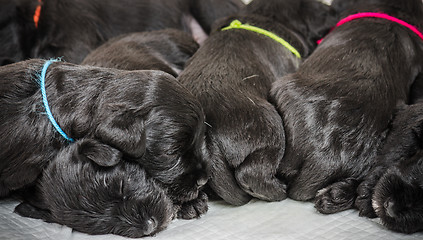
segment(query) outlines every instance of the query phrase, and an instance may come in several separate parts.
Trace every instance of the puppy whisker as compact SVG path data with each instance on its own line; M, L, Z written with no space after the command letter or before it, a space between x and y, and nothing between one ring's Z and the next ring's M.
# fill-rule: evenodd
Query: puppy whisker
M205 121L204 124L211 128L213 128L212 125Z
M255 75L257 74L253 75L243 78L242 81L245 81L249 79L259 77L259 75Z

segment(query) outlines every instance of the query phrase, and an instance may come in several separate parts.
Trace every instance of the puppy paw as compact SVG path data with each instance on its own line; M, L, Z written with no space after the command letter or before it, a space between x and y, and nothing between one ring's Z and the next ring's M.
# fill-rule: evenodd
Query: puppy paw
M207 195L203 192L199 192L199 196L195 199L181 204L177 213L177 218L182 219L189 219L198 218L203 214L205 214L208 210L208 199Z
M330 214L346 210L352 208L356 197L356 193L355 190L357 186L357 181L353 179L346 179L342 181L337 182L325 188L319 190L315 198L315 208L321 213L326 214Z
M245 160L235 171L235 177L238 183L243 190L252 196L259 199L267 201L280 201L286 199L287 195L287 185L275 176L274 170L277 166L272 166L270 162L263 161L263 158L271 157L264 151L256 151L248 156ZM276 154L272 157L275 158Z
M359 216L371 218L376 218L377 216L372 206L372 202L373 188L369 182L365 181L361 183L360 184L357 189L357 197L354 204L357 209L359 210Z

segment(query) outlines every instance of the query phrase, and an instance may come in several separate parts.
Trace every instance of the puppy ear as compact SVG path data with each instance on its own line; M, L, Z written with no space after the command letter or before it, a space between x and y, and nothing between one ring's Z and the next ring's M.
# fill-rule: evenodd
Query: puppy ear
M78 143L78 154L83 156L89 160L94 162L100 166L108 167L113 166L117 164L121 161L122 157L122 153L118 150L106 144L97 141L92 139L85 139Z
M355 0L333 0L331 4L331 7L339 14L351 7L357 4L356 2L358 2Z
M95 134L95 136L103 142L116 148L123 152L123 153L135 158L141 157L145 153L146 145L146 138L144 126L144 122L141 115L129 106L123 104L119 105L117 104L105 107L100 117L100 123L97 127Z
M41 209L30 204L26 202L23 202L16 206L14 212L23 217L33 218L37 219L41 219L47 222L52 222L52 220L51 213L47 210Z
M309 33L309 38L314 44L318 40L325 36L336 23L338 19L338 15L336 11L332 7L325 4L317 1L312 1L313 6L305 10L304 16L304 20L306 23L310 32Z

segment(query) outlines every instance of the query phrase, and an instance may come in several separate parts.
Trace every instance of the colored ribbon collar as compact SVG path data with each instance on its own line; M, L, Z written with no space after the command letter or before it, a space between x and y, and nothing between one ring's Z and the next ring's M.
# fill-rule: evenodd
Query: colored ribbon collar
M296 56L301 59L301 56L299 52L291 45L283 39L271 32L248 24L243 24L238 20L233 20L230 25L226 27L221 29L222 31L224 30L237 29L242 29L255 32L266 36L271 38L281 44L288 49Z
M41 12L42 0L38 0L38 4L36 8L35 12L33 16L33 19L35 27L38 28L38 25L40 17Z
M342 25L353 20L363 18L380 18L395 22L408 28L416 34L423 40L423 34L414 26L400 19L396 18L384 13L364 12L360 13L359 13L351 15L339 21L334 28ZM323 40L323 38L316 42L319 44Z
M41 72L41 74L39 78L41 92L43 100L43 104L45 108L46 112L47 115L50 121L56 129L64 138L70 142L74 142L74 139L71 138L67 136L65 132L63 131L55 120L51 112L48 102L46 93L45 82L46 73L47 69L51 64L52 63L58 61L56 60L50 60L46 61Z

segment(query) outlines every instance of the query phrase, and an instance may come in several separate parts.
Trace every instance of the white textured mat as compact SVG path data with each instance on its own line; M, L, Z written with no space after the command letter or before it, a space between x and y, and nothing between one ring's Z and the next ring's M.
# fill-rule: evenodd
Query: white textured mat
M299 202L287 199L281 202L266 202L253 200L249 204L239 207L234 207L221 202L211 202L209 212L200 219L192 220L174 220L168 228L153 237L145 237L144 240L248 240L313 240L319 239L332 240L423 240L423 233L408 235L397 233L387 230L375 220L358 217L357 211L351 210L331 215L323 215L316 212L312 203ZM1 200L0 205L0 240L7 240L117 240L128 239L114 235L106 235L92 236L73 231L67 227L56 224L51 224L38 220L21 217L13 212L17 202L13 200Z

